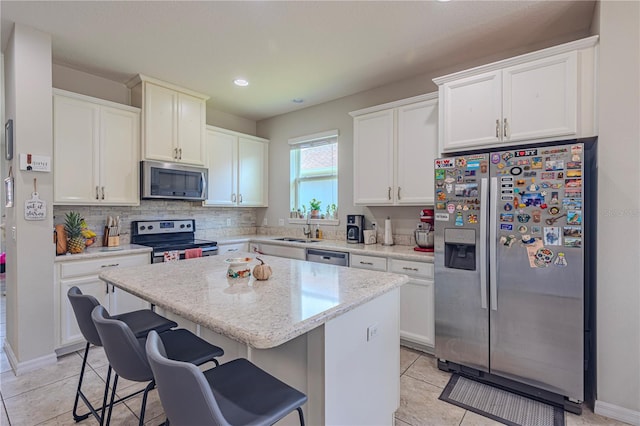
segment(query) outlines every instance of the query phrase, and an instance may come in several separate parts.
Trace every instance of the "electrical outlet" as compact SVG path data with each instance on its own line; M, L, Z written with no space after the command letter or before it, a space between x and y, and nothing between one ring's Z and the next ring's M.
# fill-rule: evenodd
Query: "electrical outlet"
M227 219L226 224L227 222L227 226L232 226L232 219L228 218L230 219Z
M371 223L372 229L375 230L377 229L377 224L375 221Z
M278 224L279 222L279 226L284 226L285 223L283 218L280 218Z
M374 325L370 325L367 329L367 341L371 341L372 340L378 336L378 324L372 324Z
M264 226L268 226L268 219L269 218L265 217L264 216L262 225Z

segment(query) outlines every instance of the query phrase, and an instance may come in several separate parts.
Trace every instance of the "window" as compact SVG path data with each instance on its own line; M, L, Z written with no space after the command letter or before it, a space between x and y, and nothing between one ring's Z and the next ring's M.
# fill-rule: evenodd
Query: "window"
M291 218L304 218L311 213L311 201L320 201L320 206L318 216L311 216L315 219L335 219L334 215L337 211L338 197L338 130L333 130L312 135L304 136L289 140L290 148L290 204Z

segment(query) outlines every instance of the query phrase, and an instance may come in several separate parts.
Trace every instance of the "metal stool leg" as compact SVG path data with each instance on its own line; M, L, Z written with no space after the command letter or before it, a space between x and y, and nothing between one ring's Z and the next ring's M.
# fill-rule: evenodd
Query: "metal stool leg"
M298 412L300 421L300 425L303 426L305 425L304 419L303 412L300 406L296 409Z

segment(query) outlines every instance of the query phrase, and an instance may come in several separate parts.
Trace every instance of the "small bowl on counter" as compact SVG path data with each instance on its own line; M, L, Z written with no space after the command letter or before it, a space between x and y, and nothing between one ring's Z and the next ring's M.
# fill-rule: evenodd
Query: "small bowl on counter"
M238 258L231 258L224 260L228 265L227 273L227 277L232 278L246 278L251 276L251 269L248 264L253 260L251 257L240 257Z

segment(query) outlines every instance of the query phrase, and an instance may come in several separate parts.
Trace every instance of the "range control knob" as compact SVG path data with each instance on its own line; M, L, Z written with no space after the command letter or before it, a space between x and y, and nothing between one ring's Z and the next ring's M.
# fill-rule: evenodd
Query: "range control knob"
M187 226L186 224L187 228L191 228L191 224L187 224Z
M148 228L150 230L152 230L154 228L153 225L149 225Z
M185 228L185 226L186 225L182 224L181 223L180 228Z
M143 225L141 225L139 229L143 231L147 228Z

